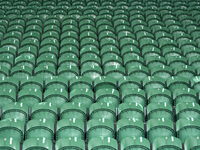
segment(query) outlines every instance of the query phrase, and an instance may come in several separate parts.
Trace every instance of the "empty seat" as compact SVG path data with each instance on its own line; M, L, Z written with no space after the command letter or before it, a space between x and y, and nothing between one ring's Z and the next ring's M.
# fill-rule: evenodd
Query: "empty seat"
M51 77L46 79L45 82L45 90L49 90L52 89L50 90L55 89L62 89L68 91L68 82L64 77L58 76L53 76Z
M130 88L128 89L133 88L141 88L141 83L140 79L134 76L123 76L125 77L121 77L118 82L119 91L122 92L124 90Z
M0 92L1 90L0 95L1 96L0 103L0 108L1 108L10 103L15 102L16 102L16 91L11 89L1 89Z
M173 136L168 136L170 137L159 137L154 140L152 145L153 149L153 150L166 149L173 149L182 150L182 143L180 139Z
M11 71L11 76L15 78L20 80L24 78L26 78L30 76L32 76L32 69L30 67L24 66L16 66L12 68Z
M127 71L129 76L134 76L140 79L141 80L143 80L145 77L149 76L149 69L147 67L143 66L133 66L127 69Z
M53 121L51 122L56 122L58 118L56 117L58 117L57 114L57 108L54 104L45 102L41 102L43 103L38 103L33 106L31 110L31 119L35 119L38 120L43 118Z
M198 103L190 102L186 103L181 103L177 104L175 108L176 112L176 116L177 120L181 119L190 118L200 119L200 107Z
M194 136L196 137L190 137L185 140L184 144L184 148L185 150L194 149L192 148L198 149L200 144L200 140L199 136Z
M185 57L181 56L172 56L168 58L167 59L167 65L171 67L173 69L181 65L183 66L187 65L187 59Z
M56 71L54 67L48 66L39 66L41 67L36 67L34 71L34 76L41 77L39 78L46 79L56 75Z
M113 107L117 107L119 105L120 101L120 96L119 92L115 89L110 89L110 88L108 89L101 89L97 90L95 94L96 94L96 102L100 103L104 102L109 103L113 105L115 106Z
M20 90L31 89L36 89L42 91L43 91L43 80L41 78L33 76L29 76L29 77L24 78L21 80L20 89Z
M191 66L183 65L185 66L179 66L174 69L174 75L183 77L189 79L189 80L196 75L195 70L196 69Z
M190 87L189 82L190 81L186 78L177 76L173 76L167 79L167 85L168 89L172 92L176 89L185 88L186 89Z
M15 66L21 66L30 67L32 69L36 68L35 67L35 58L31 56L27 56L29 55L25 56L19 56L15 58Z
M85 144L84 140L83 140L80 138L74 137L76 138L66 138L58 139L55 144L55 150L70 149L76 149L85 150Z
M16 102L14 103L10 103L6 105L4 105L2 109L2 113L1 118L4 119L12 118L17 119L23 122L24 123L26 123L28 120L28 116L29 112L28 107L26 104Z
M60 119L65 119L76 118L80 120L86 121L86 108L84 104L76 102L70 102L72 103L67 103L63 105L60 109Z
M94 80L94 90L95 92L99 90L100 89L109 89L107 88L117 89L117 87L116 80L114 78L107 76L101 76L97 78Z
M86 138L87 140L91 140L93 138L97 138L101 137L102 138L109 137L114 138L115 135L114 130L114 124L111 120L102 118L103 119L93 119L88 121L87 124L87 129Z
M154 76L158 76L164 79L165 80L166 80L170 77L172 76L172 68L168 66L162 65L157 65L152 68L151 69L151 75Z
M57 122L56 131L56 140L64 138L72 138L76 137L82 139L86 138L85 137L84 128L84 121L82 120L80 120L76 118L73 118L69 119L63 119Z
M22 145L23 150L34 149L40 149L49 150L53 150L53 145L52 141L46 138L42 137L40 138L34 138L26 139L23 143L23 147Z
M71 91L70 94L70 102L74 102L83 103L81 104L85 105L86 108L89 108L90 106L94 101L94 94L92 90L88 89L75 89Z
M9 138L1 138L0 141L0 148L3 149L11 149L20 150L20 143L17 139Z
M194 76L196 77L191 78L190 82L191 80L191 87L197 92L199 92L200 90L200 80L199 76Z
M79 71L78 67L72 66L62 66L64 67L59 67L57 71L58 76L61 76L67 79L67 80L71 80L70 79L75 77L79 75Z
M174 106L175 105L177 105L179 103L183 103L192 102L199 103L198 96L197 98L196 92L195 90L188 88L179 88L181 89L177 89L173 91Z
M168 120L164 118L159 118L161 119L151 119L148 121L147 122L146 126L147 134L147 138L152 142L158 137L164 137L171 136L175 136L174 125L172 121L170 120Z
M88 89L92 90L93 88L92 81L93 80L87 77L81 76L77 76L73 78L70 80L70 91L71 91L78 88L83 89Z
M53 122L50 120L48 120L44 118L45 119L37 119L29 120L31 121L27 122L26 127L25 139L38 138L45 138L51 140L55 139L54 138L54 122Z
M158 89L152 89L147 92L147 95L148 103L158 103L165 102L170 104L173 105L173 101L171 96L171 92L169 90L162 88Z
M199 136L200 132L200 127L199 122L200 120L198 119L190 118L186 118L188 119L180 119L176 122L176 126L177 136L182 142L183 144L187 138L193 136L193 137L198 136Z
M17 92L19 88L19 83L18 79L11 77L3 77L1 78L0 79L0 89L3 89L1 90L5 89L9 89L13 90Z
M121 141L125 138L128 137L144 137L145 135L144 126L143 121L133 118L129 119L121 119L117 122L116 127L116 129L117 135L116 135L118 140Z
M94 66L92 66L88 65L81 68L81 75L89 78L93 80L100 76L102 76L103 71L102 71L101 67L97 66L92 65Z
M156 89L161 88L165 88L165 80L163 78L156 76L149 76L145 78L144 77L143 84L144 88L146 92L147 92L153 88L158 88Z
M125 68L119 65L110 65L112 66L105 67L104 71L104 75L107 76L111 77L117 80L118 80L122 77L126 75L126 73Z
M9 118L10 119L5 119L0 121L0 138L12 138L19 141L20 142L22 142L24 138L24 123L21 121L17 119L13 119Z
M95 103L90 106L89 111L89 115L90 119L100 119L104 118L110 120L114 122L116 121L116 111L115 106L107 102L103 102L99 103Z
M156 119L163 118L174 121L174 118L172 106L171 107L170 103L162 102L158 103L151 103L147 106L146 110L147 108L147 117L148 121L150 119Z
M142 150L150 150L150 144L149 140L143 137L126 137L128 138L124 138L120 143L120 148L124 150L127 150L131 148L132 149L136 149L140 148Z
M118 144L116 140L112 138L108 137L103 138L105 137L100 138L99 136L99 138L95 138L91 139L88 143L88 150L97 149L108 149L117 150L118 148Z

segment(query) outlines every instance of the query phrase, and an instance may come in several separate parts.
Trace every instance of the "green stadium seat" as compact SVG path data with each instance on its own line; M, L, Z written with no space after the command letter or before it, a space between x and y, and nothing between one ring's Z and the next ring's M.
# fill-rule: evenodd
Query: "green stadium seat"
M13 103L11 103L7 104L2 107L2 113L1 117L2 119L6 119L13 118L19 120L24 123L26 123L28 120L28 115L29 113L28 106L25 104L17 102Z
M132 56L124 57L124 65L126 69L128 69L132 67L133 66L140 66L144 65L144 59L142 57L138 56L134 55L136 56Z
M27 122L26 126L25 139L38 138L45 138L51 140L55 139L54 138L54 122L50 120L48 120L44 118L45 119L35 119L31 120L28 122Z
M152 147L152 149L154 150L163 149L161 148L166 149L173 149L182 150L182 143L180 139L173 136L168 136L170 137L159 137L154 140L152 144L153 149Z
M129 76L133 76L139 78L141 80L142 80L148 76L149 76L149 69L147 67L139 65L140 66L132 66L129 68L127 68L127 71Z
M148 68L152 69L150 68L154 68L159 65L166 65L166 62L164 57L158 56L150 56L152 57L148 57L146 60L146 66L147 64Z
M163 118L173 121L174 121L173 109L171 105L169 104L171 103L161 102L159 103L151 103L147 106L146 110L147 108L147 118L148 120L152 119L156 119Z
M86 138L87 140L91 140L93 138L108 138L106 137L114 138L115 135L114 130L114 124L111 120L102 118L103 119L93 119L88 121L87 123L87 127Z
M87 38L97 40L97 36L95 32L91 31L85 31L81 33L80 36L80 41L81 41ZM72 33L71 33L73 31L69 31L70 33L68 33L68 35L73 36L77 36L76 38L78 39L78 35L74 32ZM91 44L92 45L95 43Z
M53 145L52 141L46 138L42 137L38 138L34 138L26 139L23 143L23 147L22 145L23 150L34 149L41 149L48 150L46 149L50 150L53 150Z
M147 92L153 88L165 88L165 80L163 78L156 76L147 76L149 77L145 77L143 80L143 86L146 92Z
M198 103L190 102L186 103L180 103L176 105L175 110L176 112L176 116L177 120L182 119L189 118L200 119L200 107Z
M114 56L110 55L106 54L108 55L104 55L102 58L102 64L103 68L105 68L113 65L117 65L122 66L122 58L118 56Z
M144 125L142 121L134 118L130 118L132 119L120 119L116 124L116 133L117 131L116 135L118 140L121 141L125 138L128 137L143 137L145 136Z
M162 65L157 65L153 67L152 67L150 71L151 71L151 75L153 76L157 76L162 78L166 81L168 78L172 76L172 68L168 66Z
M191 63L190 60L190 58L194 57L196 57L194 56L199 57L200 53L200 49L195 47L191 45L189 45L189 46L183 49L182 48L183 54L189 61L189 63Z
M15 58L16 56L16 51L13 49L9 47L7 48L0 48L0 57L4 56L8 56L12 58L12 57ZM18 52L20 50L19 48Z
M80 66L81 68L87 66L97 66L101 67L101 61L100 57L92 55L88 56L90 55L86 56L82 56L80 60Z
M138 103L133 102L131 103L123 103L118 106L118 120L123 119L131 119L133 118L144 121L145 117L144 116L144 109L142 105Z
M25 56L19 56L15 58L15 66L23 66L28 67L32 69L36 68L35 67L35 58L31 56L27 56L29 55Z
M39 56L43 56L42 57L46 56L52 58L57 58L58 56L58 49L56 47L50 46L45 46L39 50Z
M114 122L116 121L116 110L113 104L111 104L107 102L108 103L104 102L100 102L102 103L94 103L90 105L89 111L89 115L90 119L100 119L104 118L110 120Z
M56 105L56 107L60 108L60 107L68 101L68 92L64 89L47 89L44 93L44 97L43 101L45 102L49 102Z
M79 57L79 50L74 46L65 46L60 49L60 53L59 55L60 57L63 56L61 57L68 56L74 56Z
M41 67L40 66L42 67L47 66L57 68L57 58L56 57L44 56L39 56L37 59L37 67Z
M117 84L115 79L111 77L107 76L101 76L99 77L94 80L94 90L95 92L101 89L110 89L108 88L113 89L117 89Z
M180 119L176 122L176 126L177 136L182 142L183 143L185 142L187 138L192 137L199 136L200 133L198 132L200 132L199 127L200 126L199 123L200 120L198 119L190 118L186 118L188 119Z
M128 138L124 138L120 143L120 148L124 150L128 150L129 148L134 149L139 149L137 148L141 149L150 150L150 144L149 140L145 139L147 138L141 137L126 137Z
M105 137L100 138L99 136L99 138L95 138L91 139L88 143L88 150L97 149L95 148L100 149L110 149L117 150L118 148L118 144L116 140L112 138L108 137L103 138Z
M19 83L18 79L11 77L3 77L1 78L0 79L0 89L4 90L5 89L11 89L11 92L13 90L17 92L19 88Z
M0 78L9 76L9 69L5 67L1 66L0 67Z
M92 80L90 78L82 76L77 76L73 78L70 80L70 86L69 87L70 91L80 88L81 89L88 89L92 90L93 88Z
M0 138L1 138L5 139L3 138L9 139L7 138L12 138L20 142L22 142L24 138L24 123L21 121L17 119L13 119L9 118L10 119L5 119L0 121Z
M168 89L172 92L176 89L185 88L186 89L190 87L189 80L186 78L177 76L173 76L167 79L167 85Z
M11 74L10 75L15 78L19 80L22 80L24 78L28 78L26 77L32 76L32 68L31 68L27 66L23 66L25 65L21 66L16 66L11 69Z
M93 65L92 66L88 65L81 68L81 76L84 76L89 78L93 80L94 80L100 76L102 76L103 71L102 71L101 67Z
M195 70L196 69L192 67L187 65L183 65L185 66L179 66L174 69L174 75L179 76L186 78L190 80L192 78L196 75Z
M121 94L122 102L125 103L130 103L134 102L140 104L144 107L146 106L146 99L145 92L141 89L137 89L137 88L135 89L128 89L124 90Z
M199 103L198 97L196 95L196 91L192 89L188 88L178 88L180 89L175 89L173 92L174 105L176 106L177 104L182 103L192 102Z
M18 51L18 56L27 56L27 55L31 57L35 57L36 59L37 55L37 48L33 46L23 46L25 47L21 47Z
M180 57L182 54L182 52L179 48L172 46L169 45L168 47L164 47L162 50L163 57L164 56L167 60L171 61L170 57L177 56L175 57Z
M34 71L34 76L36 76L42 78L44 80L53 76L55 76L56 72L55 68L50 66L38 66L40 67L36 67Z
M196 77L191 78L191 81L190 79L192 89L193 89L197 92L199 92L200 91L200 87L199 83L200 79L199 76L194 76Z
M104 71L104 75L107 76L112 77L117 80L119 80L121 77L126 75L126 73L125 68L120 65L110 65L112 66L105 67Z
M122 92L127 89L137 88L141 88L141 83L140 79L134 76L123 76L125 77L121 77L118 82L118 87L120 92Z
M162 137L175 136L174 125L172 121L170 120L168 120L164 118L161 118L157 119L152 119L148 120L146 124L147 138L152 142L154 142L155 139L159 137Z
M80 57L84 57L87 56L85 57L93 55L98 57L99 55L99 49L96 47L92 45L86 45L88 46L83 46L85 47L81 48L80 53Z
M90 106L94 101L94 94L92 90L88 89L75 89L71 91L70 92L70 102L77 102L82 104L87 108L91 107Z
M118 56L119 58L120 54L119 49L111 45L106 45L108 46L104 46L102 49L101 47L100 54L102 58L108 55L109 56L117 57Z
M149 46L142 49L142 56L143 56L145 60L149 57L152 57L155 56L153 57L157 56L155 57L161 56L161 52L160 49L159 49L156 47L153 46Z
M46 79L45 82L45 90L56 89L62 89L68 91L68 82L64 77L58 76L53 76L51 77Z
M41 78L33 76L29 76L31 77L27 77L21 80L20 89L20 90L31 89L36 89L42 91L43 91L43 80Z
M3 149L11 149L20 150L20 143L17 139L9 138L1 138L0 141L1 145L0 143L0 148Z
M63 138L56 141L55 146L55 150L69 149L73 148L71 149L76 149L85 150L85 144L84 140L83 140L79 138L75 137L76 138Z
M0 65L9 69L10 70L12 68L13 64L13 57L5 56L1 56L0 59Z
M199 147L200 142L199 137L200 136L197 136L193 137L189 137L185 140L184 145L184 149L187 150L195 148L198 149Z
M86 121L87 116L86 118L86 116L87 112L86 114L86 109L85 105L84 105L81 103L76 102L72 102L70 103L65 103L60 109L60 118L61 120L64 119L62 120L66 119L75 118L81 120Z
M56 105L52 104L53 103L41 102L43 103L38 103L34 105L33 106L31 110L31 119L33 119L37 120L42 119L44 118L49 120L53 122L56 122L58 120L57 116L58 118L57 113L57 109Z
M67 66L59 67L57 71L58 76L61 76L67 79L68 80L69 80L79 75L79 71L78 67L73 66L69 65L71 66Z
M84 139L85 136L84 131L84 121L82 120L80 120L76 118L72 118L68 119L63 119L57 122L56 131L56 140L64 138L72 138L76 137L82 139Z

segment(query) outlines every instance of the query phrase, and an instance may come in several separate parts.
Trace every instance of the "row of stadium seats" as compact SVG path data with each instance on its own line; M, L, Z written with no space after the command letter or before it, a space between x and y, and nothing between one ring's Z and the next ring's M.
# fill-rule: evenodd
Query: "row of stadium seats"
M182 150L182 145L181 141L177 138L176 138L172 136L170 137L160 137L155 140L152 145L152 149L154 150L162 148L178 149ZM139 149L137 148L143 149L150 150L150 144L148 140L142 137L137 137L139 138L126 138L120 142L120 149L127 150L131 148L134 149ZM112 138L94 138L89 141L88 146L88 150L97 149L112 149L117 150L118 148L118 144L116 140ZM83 140L76 138L62 138L64 139L59 139L55 144L55 150L68 149L76 149L85 150L85 144ZM23 146L23 150L26 150L36 148L44 149L53 150L53 144L51 140L43 138L31 138L33 139L28 139L24 141ZM20 148L20 144L18 141L11 138L7 138L5 139L0 139L0 147L13 148L15 148L15 150L19 150ZM199 137L190 137L185 141L184 145L184 149L188 150L189 149L198 148L200 143Z

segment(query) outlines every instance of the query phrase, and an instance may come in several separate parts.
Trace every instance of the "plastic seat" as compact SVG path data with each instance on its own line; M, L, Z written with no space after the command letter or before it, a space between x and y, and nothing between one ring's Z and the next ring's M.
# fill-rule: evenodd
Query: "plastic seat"
M149 76L149 71L147 67L139 65L140 66L132 66L129 68L127 70L129 76L133 76L139 78L141 80L142 80L148 76Z
M83 46L85 47L81 48L80 52L80 56L81 58L84 57L91 56L92 55L98 57L99 55L99 49L96 47L92 45L91 46L89 45L87 46Z
M19 81L16 79L12 77L4 77L0 78L0 89L4 90L5 89L10 89L16 91L18 91L19 87Z
M16 103L11 103L4 105L2 109L2 113L1 118L3 119L7 119L12 118L17 119L23 122L24 123L26 123L28 120L28 106L26 104L15 102Z
M200 80L199 76L197 76L193 77L190 81L191 83L191 87L197 92L199 92L200 91L200 87L199 82L200 84Z
M20 150L20 143L17 139L9 138L1 138L0 141L1 145L0 143L0 148L3 149L11 149Z
M174 149L181 150L182 148L182 143L180 139L173 136L168 136L170 137L159 137L154 140L152 145L153 149L153 150L166 149Z
M45 80L45 90L56 89L62 89L68 91L68 82L65 78L58 76L53 76Z
M42 48L39 50L39 56L44 56L56 58L58 57L58 49L52 46L46 46Z
M97 149L95 148L100 149L111 149L116 150L118 149L118 145L117 141L113 138L107 137L108 138L104 137L106 138L102 137L103 138L98 137L100 138L95 138L91 139L88 143L88 150Z
M133 102L131 103L123 103L118 106L118 120L123 119L131 119L133 118L144 121L145 117L144 116L144 109L142 105L138 103Z
M169 104L171 103L161 102L159 103L150 103L147 107L147 116L148 120L151 119L155 119L164 118L169 120L174 121L173 110L171 105Z
M60 55L60 57L65 56L74 56L79 57L79 50L74 46L65 46L61 48L60 51L59 57Z
M114 122L116 121L116 110L114 106L114 105L111 104L107 102L108 103L104 102L100 102L102 103L95 103L91 105L90 106L89 111L89 115L90 119L100 119L104 118L110 120Z
M35 67L35 58L31 56L19 56L15 58L15 66L23 66L28 67L32 69L36 68Z
M43 17L44 18L45 18L51 15L52 14L51 10L53 10L49 7L41 6L43 7L39 7L39 9L37 11L37 15L39 15Z
M21 121L17 119L13 119L9 118L10 119L5 119L0 121L0 138L7 139L12 138L20 142L22 142L24 138L24 123Z
M145 135L144 126L142 121L134 118L130 118L132 119L120 119L116 124L117 139L120 141L122 141L124 138L129 137L144 137Z
M163 56L168 60L169 58L174 56L179 57L182 55L182 52L179 48L171 46L170 46L163 48L162 51Z
M122 98L122 102L125 103L131 103L133 102L138 103L142 105L144 108L146 105L146 101L145 92L143 90L139 89L135 88L137 89L128 89L124 90L121 94Z
M26 139L24 142L22 148L23 146L23 150L34 149L41 149L48 150L46 149L50 150L53 150L53 145L52 141L43 137L44 138L40 137L42 138L34 138Z
M184 149L187 150L195 148L198 149L199 147L200 139L199 141L199 136L194 136L196 137L189 137L185 140L184 145Z
M143 82L143 86L146 92L147 92L153 88L165 88L165 80L160 77L156 76L149 76L145 78L144 78Z
M63 105L60 109L60 118L61 120L64 119L62 120L67 119L74 118L84 121L86 121L86 108L84 104L76 102L70 102L72 103L67 103Z
M126 69L128 69L132 67L133 66L140 66L144 65L144 59L142 57L134 55L135 56L132 56L124 57L124 65Z
M120 101L119 92L115 89L107 88L109 89L101 89L97 90L95 94L96 94L96 102L101 103L105 102L108 103L112 104L115 108L116 107L119 105Z
M0 78L4 77L9 76L9 69L5 67L1 66L0 67Z
M94 94L92 90L86 89L75 89L71 91L70 94L70 102L74 102L83 103L81 104L85 105L86 108L89 108L90 106L94 101Z
M120 148L124 150L128 150L129 148L134 149L140 148L141 149L150 150L150 144L149 140L145 139L147 138L139 137L126 137L128 138L124 138L120 143Z
M101 58L102 58L106 56L112 57L111 56L115 58L119 57L120 55L119 49L111 45L106 45L108 46L103 46L105 47L101 48L100 52Z
M95 65L92 66L88 65L81 68L81 75L89 78L93 80L100 76L102 76L102 69L98 66L93 66Z
M89 56L82 56L80 60L80 66L81 68L89 65L90 66L97 66L101 67L101 61L100 57L92 55L87 55Z
M72 138L76 137L82 139L84 139L84 124L83 120L80 120L76 118L72 118L68 119L63 119L57 122L56 131L56 139L59 140L57 139L68 138Z
M52 104L53 103L41 102L43 103L38 103L34 105L33 106L31 110L31 119L36 119L34 120L42 119L44 118L53 121L51 122L56 122L57 120L57 109L56 105Z
M126 75L125 68L119 65L110 65L112 66L105 67L104 71L104 75L107 76L112 77L117 80L119 80L121 77Z
M190 118L186 118L188 119L180 119L176 122L176 126L177 136L182 142L183 144L188 137L192 137L199 136L200 133L198 132L200 132L199 125L200 127L199 122L200 120L198 119Z
M164 118L159 118L161 119L151 119L148 121L147 122L146 126L147 134L147 138L152 142L158 137L162 137L175 136L174 125L172 121L170 120L168 120Z
M178 76L181 76L185 78L190 79L196 75L195 70L193 67L189 66L185 65L187 66L179 66L174 69L174 74Z
M13 64L13 57L5 56L1 56L0 59L0 65L9 69L10 70L12 68Z
M58 75L63 77L67 79L68 80L69 80L79 75L79 71L78 67L70 66L62 66L64 67L59 67L58 70Z
M87 127L86 138L87 140L91 140L93 138L100 138L98 137L104 138L111 137L109 138L114 138L115 135L114 130L114 123L110 120L102 118L103 119L93 119L88 121L87 123Z
M192 102L199 103L198 97L196 95L196 91L192 89L188 88L178 88L180 89L175 89L173 92L174 105L176 106L177 104L182 103Z
M132 88L141 88L141 83L140 79L134 76L125 76L121 78L120 78L118 82L119 91L121 92L126 89L129 88L129 89Z
M37 77L31 76L32 77L27 77L21 80L20 89L20 90L27 89L31 89L32 88L37 89L41 91L43 90L43 80L42 79Z
M57 68L57 58L56 57L44 56L39 56L37 59L37 67L43 66L47 66Z
M34 76L36 76L42 78L44 80L53 76L55 76L56 72L55 68L50 66L38 66L40 67L36 67L34 71Z
M79 88L84 89L82 88L90 89L90 91L93 87L92 84L92 80L89 78L82 76L77 76L73 78L70 80L70 91L74 90L75 89Z
M190 87L189 82L189 80L187 78L175 76L173 76L167 79L167 85L168 89L172 92L176 89L185 88L186 89Z
M164 65L157 65L151 68L151 75L154 76L158 76L164 79L165 80L166 80L170 77L172 76L172 68L169 67Z
M196 56L197 58L200 54L200 49L195 47L195 46L190 45L184 48L182 48L183 54L188 60L193 57ZM190 61L189 62L190 64Z
M102 64L103 68L108 67L112 65L121 65L122 67L122 61L121 57L117 56L108 55L108 53L106 56L102 57Z
M94 90L95 92L100 89L109 89L107 88L117 89L117 87L116 80L110 77L106 76L101 76L99 77L94 80Z
M55 146L55 150L70 149L76 149L85 150L85 144L84 140L83 140L79 138L75 137L76 138L63 138L56 141Z
M0 48L0 57L5 56L11 57L12 59L12 57L15 58L16 56L16 51L13 49L9 47L7 48Z
M30 76L32 76L32 69L30 67L24 66L16 66L11 69L11 74L10 75L15 78L21 80L24 78L26 78Z
M54 122L50 120L48 120L45 118L43 119L35 119L31 120L26 124L26 128L25 139L38 138L45 138L51 140L55 139L54 138Z
M156 48L158 47L148 46L150 47L146 47L142 49L142 56L143 56L145 60L149 58L147 57L154 57L152 56L156 57L161 56L161 52L160 49Z
M56 105L56 107L60 108L60 107L68 101L68 92L66 90L62 89L49 89L45 91L44 94L44 100L42 101L47 102L49 102Z

